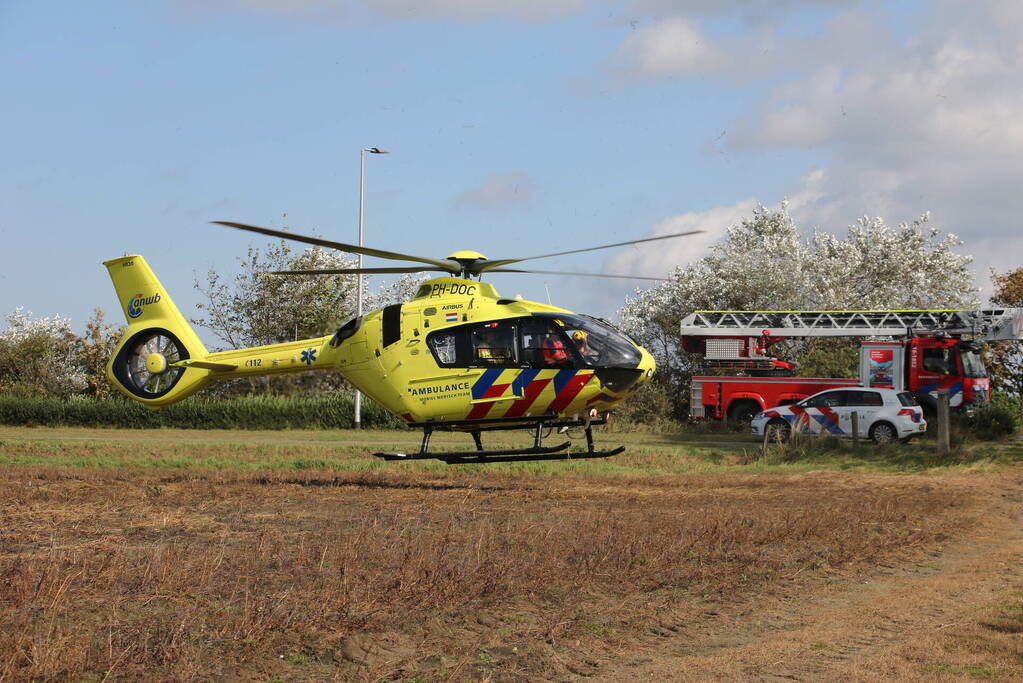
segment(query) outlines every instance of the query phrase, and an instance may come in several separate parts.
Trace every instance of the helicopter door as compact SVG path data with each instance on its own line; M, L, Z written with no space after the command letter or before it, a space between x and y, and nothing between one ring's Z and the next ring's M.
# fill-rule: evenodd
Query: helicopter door
M407 306L402 309L401 322L401 347L412 356L423 354L429 355L430 351L426 346L425 340L430 331L430 325L429 320L420 309Z

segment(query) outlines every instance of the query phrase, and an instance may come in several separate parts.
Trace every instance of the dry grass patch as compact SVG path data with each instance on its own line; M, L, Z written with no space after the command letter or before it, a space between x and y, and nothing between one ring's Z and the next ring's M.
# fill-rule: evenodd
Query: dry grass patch
M434 472L395 468L359 472L122 469L22 466L4 468L0 496L0 673L11 678L225 676L444 678L543 677L587 667L587 659L626 646L668 614L691 613L710 600L744 601L799 579L884 560L941 543L969 522L969 493L907 477L824 475L692 475L661 477L556 478L451 469Z

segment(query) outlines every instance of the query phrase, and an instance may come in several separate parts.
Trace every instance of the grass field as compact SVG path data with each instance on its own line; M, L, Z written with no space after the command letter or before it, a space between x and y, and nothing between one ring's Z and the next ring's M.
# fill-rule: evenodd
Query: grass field
M1023 677L1023 587L1018 568L1023 552L1019 529L1023 442L966 446L938 459L929 443L884 449L814 441L765 454L745 435L602 434L601 441L626 443L628 452L608 460L451 466L436 462L384 463L366 455L375 450L415 450L419 439L411 432L210 432L0 428L0 679L197 678L395 680L465 680L751 678L863 678L871 672L912 679ZM433 445L465 448L467 437L439 434ZM528 442L527 434L490 438L489 446ZM895 612L926 628L916 639Z

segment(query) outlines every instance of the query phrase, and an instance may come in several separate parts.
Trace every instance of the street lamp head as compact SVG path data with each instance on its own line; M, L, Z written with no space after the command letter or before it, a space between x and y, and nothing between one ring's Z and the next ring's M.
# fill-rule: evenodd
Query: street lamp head
M391 153L387 150L385 150L375 147L365 148L364 147L363 152L369 152L375 154L387 154Z

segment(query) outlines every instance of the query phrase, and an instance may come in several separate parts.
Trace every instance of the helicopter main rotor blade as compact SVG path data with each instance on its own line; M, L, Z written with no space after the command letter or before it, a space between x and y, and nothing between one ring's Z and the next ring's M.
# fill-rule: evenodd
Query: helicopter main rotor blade
M338 242L274 229L227 221L211 221L216 224L287 240L292 240L352 253L393 260L409 260L432 265L445 272L456 274L461 272L461 266L456 262L405 254Z
M284 270L282 271L271 271L271 274L278 275L329 275L352 274L385 274L408 273L433 272L450 272L439 268L419 267L369 267L367 268L333 269Z
M706 232L702 230L695 230L680 233L634 240L599 246L533 256L516 259L507 259L495 260L480 264L474 270L477 274L484 272L493 272L496 268L528 260L542 259L557 256L581 253L617 247L688 236Z
M661 278L644 276L624 275L587 273L560 271L534 270L501 268L491 268L487 272L527 273L532 274L545 274L608 278L637 280L664 281L668 281L670 278Z

